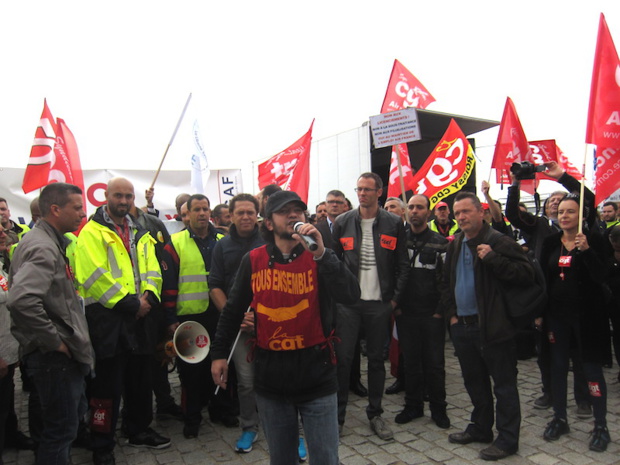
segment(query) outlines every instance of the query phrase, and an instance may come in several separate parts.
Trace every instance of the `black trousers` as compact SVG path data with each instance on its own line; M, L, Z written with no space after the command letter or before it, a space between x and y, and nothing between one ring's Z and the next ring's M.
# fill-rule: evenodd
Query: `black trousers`
M17 419L14 410L14 382L13 380L16 364L8 365L8 373L2 378L0 378L0 461L2 452L4 450L5 438L15 434L17 430Z
M417 409L423 409L425 389L428 393L431 412L446 413L445 368L444 349L445 343L445 326L443 318L419 317L404 314L396 317L396 321L400 346L403 354L406 392L405 397L406 407Z
M91 408L91 418L90 422L92 445L94 451L109 451L113 449L115 444L114 435L119 416L121 398L124 398L124 407L126 414L124 428L130 437L145 431L153 420L152 401L151 361L153 354L139 355L131 353L123 353L110 358L96 360L95 370L96 376L89 385L89 400ZM101 414L109 416L103 420ZM92 418L98 412L100 417Z
M492 437L494 418L494 406L493 393L496 400L496 409L495 413L498 436L493 444L503 450L514 451L518 450L521 417L519 396L517 388L517 368L516 345L514 340L482 347L480 331L478 324L464 324L458 323L451 326L451 334L461 368L465 386L473 405L470 425L466 428L474 435Z

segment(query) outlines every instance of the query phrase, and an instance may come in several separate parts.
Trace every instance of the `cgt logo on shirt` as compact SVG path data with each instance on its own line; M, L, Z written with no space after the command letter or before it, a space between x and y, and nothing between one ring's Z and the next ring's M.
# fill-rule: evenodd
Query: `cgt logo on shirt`
M353 237L343 237L345 238L340 238L340 241L344 251L349 251L354 249L354 241Z
M397 238L395 237L382 234L380 237L380 246L389 250L395 250L397 242Z
M278 327L275 331L273 335L269 339L269 349L275 351L294 350L301 349L305 348L303 335L290 336L287 334L282 332L282 327Z

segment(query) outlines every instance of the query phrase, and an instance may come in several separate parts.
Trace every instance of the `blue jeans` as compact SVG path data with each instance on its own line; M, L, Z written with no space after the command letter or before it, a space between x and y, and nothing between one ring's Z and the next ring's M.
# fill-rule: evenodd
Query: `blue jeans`
M336 336L340 338L340 342L336 346L336 351L338 363L338 381L339 385L338 400L338 422L344 425L349 392L351 365L360 330L363 326L367 345L368 375L368 393L369 403L366 409L368 420L383 414L382 403L383 391L386 377L383 353L386 342L388 340L390 317L392 310L391 304L378 301L360 301L356 304L352 306L338 305Z
M298 421L298 413L301 417L311 465L339 465L338 452L339 438L337 416L337 394L329 395L306 402L296 403L268 398L256 394L257 405L262 427L268 443L271 465L289 465L298 463L298 442L299 438Z
M69 464L71 444L77 435L79 420L85 412L86 408L85 385L84 375L81 365L60 352L53 352L43 353L38 350L24 357L24 365L35 386L40 402L43 428L40 435L37 456L37 464L46 465L54 465Z
M493 444L501 449L512 452L518 450L521 417L519 396L517 388L517 368L516 343L512 340L482 347L480 331L478 324L462 324L458 323L451 326L451 335L462 372L465 386L473 405L470 425L467 427L467 431L476 436L493 437L494 411L493 392L496 399L496 424L498 435Z

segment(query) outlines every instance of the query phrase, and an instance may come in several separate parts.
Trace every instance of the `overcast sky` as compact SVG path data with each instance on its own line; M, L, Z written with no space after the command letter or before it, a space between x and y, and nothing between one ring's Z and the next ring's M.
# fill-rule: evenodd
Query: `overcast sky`
M281 151L306 132L314 117L314 141L356 127L380 110L394 58L399 59L437 99L428 109L500 121L506 97L512 97L529 140L554 138L575 164L581 166L594 50L600 12L604 13L618 47L620 40L620 4L619 0L575 2L537 0L514 2L488 1L289 1L116 1L96 2L81 1L2 2L0 9L0 37L3 74L0 90L1 166L25 167L45 96L54 116L63 118L76 136L84 168L131 168L156 169L189 92L193 92L192 110L198 117L211 168L243 168L246 191L252 191L252 163ZM497 130L489 130L478 137L479 179L487 177ZM190 163L175 158L174 152L163 168L178 168Z

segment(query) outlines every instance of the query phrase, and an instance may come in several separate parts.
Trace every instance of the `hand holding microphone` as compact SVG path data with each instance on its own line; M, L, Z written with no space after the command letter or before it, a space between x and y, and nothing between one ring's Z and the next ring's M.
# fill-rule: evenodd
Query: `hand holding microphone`
M316 252L319 247L316 241L312 236L301 233L300 231L302 227L306 225L306 223L300 222L296 222L293 227L294 231L300 236L305 243L307 247L311 252Z

